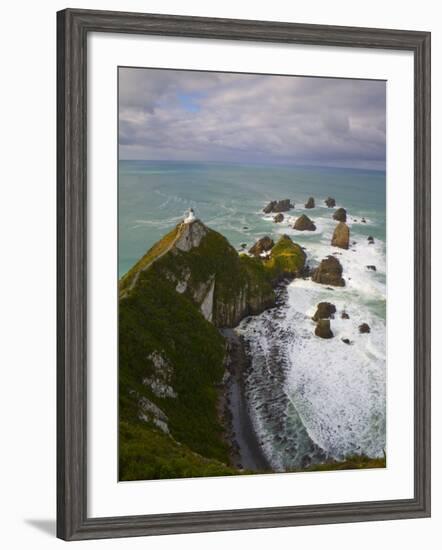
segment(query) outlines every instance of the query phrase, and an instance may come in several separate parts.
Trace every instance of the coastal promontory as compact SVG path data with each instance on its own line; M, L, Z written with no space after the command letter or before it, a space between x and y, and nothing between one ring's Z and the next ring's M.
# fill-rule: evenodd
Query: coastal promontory
M286 235L280 237L264 258L238 253L223 236L197 219L179 224L148 250L119 282L120 480L225 475L238 472L229 462L230 450L224 433L225 427L219 413L219 393L226 371L227 344L219 329L236 326L245 316L258 314L275 304L275 285L285 278L292 278L303 273L306 257L304 251Z

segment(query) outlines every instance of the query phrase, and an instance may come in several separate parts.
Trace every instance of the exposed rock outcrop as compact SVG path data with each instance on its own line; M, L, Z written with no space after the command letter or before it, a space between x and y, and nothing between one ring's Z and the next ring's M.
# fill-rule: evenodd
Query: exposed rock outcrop
M143 422L151 422L158 428L163 432L167 434L169 433L168 420L167 416L160 408L147 398L144 396L139 396L135 391L134 394L138 399L138 419Z
M170 363L161 352L155 350L147 356L147 359L150 364L147 369L151 372L151 374L142 379L142 384L148 386L157 397L164 398L168 397L176 399L177 395L171 385L173 373L173 369Z
M267 214L272 213L276 213L289 211L290 209L294 208L294 206L290 201L290 199L285 199L277 201L275 200L269 203L264 207L263 212Z
M334 198L330 197L329 197L324 201L327 207L332 208L336 206L336 202Z
M312 276L312 280L317 283L322 284L334 286L345 286L345 282L342 277L343 269L338 259L333 256L328 256L327 258L323 259L318 267L313 272Z
M374 271L376 271L376 266L374 265L367 265L367 267L366 265L367 269Z
M342 338L341 341L346 344L349 345L351 345L352 342L347 338Z
M207 234L208 229L204 224L196 222L191 223L182 223L182 229L179 236L175 242L175 247L179 250L186 252L190 251L192 248L196 248L200 245L201 241Z
M368 244L374 244L374 240L373 236L368 236L367 241L368 239Z
M339 222L336 227L333 234L331 243L332 245L343 249L348 249L349 247L350 231L347 225L343 222Z
M187 288L187 283L189 279L191 274L189 269L183 269L181 276L179 280L176 280L176 277L172 274L168 274L166 275L168 279L169 280L176 284L175 289L177 292L181 294L185 292Z
M348 319L350 318L348 314L344 309L341 314L341 319Z
M337 221L344 222L346 222L347 218L347 214L345 209L343 208L338 208L333 214L333 219Z
M276 223L281 223L284 219L284 215L281 213L279 213L274 216L273 221Z
M335 305L328 302L321 302L317 304L317 309L312 319L315 321L319 321L321 319L327 319L334 318L334 314L336 313L336 309Z
M259 257L262 253L267 252L274 246L274 241L269 236L265 236L261 238L249 249L249 253L250 253L255 256Z
M316 226L310 218L304 214L303 214L296 220L294 225L293 228L299 231L314 231L316 230Z
M314 197L309 197L309 198L305 204L305 208L310 209L315 208L315 202Z
M200 304L200 310L203 315L205 319L212 323L213 319L213 306L215 283L215 275L204 285L202 285L204 290L198 297L198 301Z
M362 334L369 333L372 331L367 323L363 323L357 328L359 328L359 332Z
M320 319L317 323L315 329L315 335L322 338L326 339L330 339L334 336L333 333L330 328L330 320L326 319Z

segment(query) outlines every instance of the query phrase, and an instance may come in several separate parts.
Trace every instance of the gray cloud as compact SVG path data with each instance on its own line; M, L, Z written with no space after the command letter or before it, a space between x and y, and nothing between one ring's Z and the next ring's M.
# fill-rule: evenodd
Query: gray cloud
M120 157L124 159L152 159L298 163L364 167L384 169L385 165L386 82L358 80L180 71L156 69L136 69L124 68L119 71L119 135Z

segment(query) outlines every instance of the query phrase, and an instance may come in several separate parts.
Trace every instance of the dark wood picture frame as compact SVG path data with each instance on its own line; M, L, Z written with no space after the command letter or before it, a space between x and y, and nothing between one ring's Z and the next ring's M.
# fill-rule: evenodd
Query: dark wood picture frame
M424 32L192 17L68 9L57 13L57 218L58 222L57 301L58 346L57 353L57 536L66 540L72 540L290 526L425 517L430 516L430 32ZM87 230L86 221L87 199L87 37L89 32L104 32L184 37L385 49L412 51L414 56L414 200L415 204L414 279L414 497L410 499L336 504L295 506L114 517L87 518Z

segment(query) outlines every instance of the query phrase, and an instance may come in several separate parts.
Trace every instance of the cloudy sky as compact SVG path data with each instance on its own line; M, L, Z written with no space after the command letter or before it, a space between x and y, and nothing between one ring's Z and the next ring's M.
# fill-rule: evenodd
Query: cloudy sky
M119 68L119 143L121 159L218 161L252 163L280 163L385 169L386 82L356 80L201 72L149 69Z

